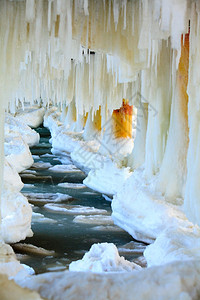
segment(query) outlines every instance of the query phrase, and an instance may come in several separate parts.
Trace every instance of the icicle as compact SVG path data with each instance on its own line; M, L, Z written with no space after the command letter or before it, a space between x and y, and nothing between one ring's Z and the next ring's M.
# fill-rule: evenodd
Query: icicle
M33 22L35 18L35 0L26 0L26 21L29 22Z

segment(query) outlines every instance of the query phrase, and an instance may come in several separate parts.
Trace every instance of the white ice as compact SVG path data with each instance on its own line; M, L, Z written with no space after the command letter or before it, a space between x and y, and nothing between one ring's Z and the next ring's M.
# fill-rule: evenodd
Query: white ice
M81 172L81 170L80 170L75 166L71 164L70 165L66 165L62 164L63 165L54 165L54 166L49 168L49 171L64 173L71 172Z
M90 215L103 214L107 214L107 211L102 209L98 209L94 207L90 207L86 206L76 205L52 204L45 204L44 207L49 210L52 210L56 212L62 212L66 214L79 215Z
M88 216L82 215L78 216L76 216L73 220L73 222L78 223L92 224L101 225L112 225L114 224L112 218L110 216L96 215L90 215Z
M81 260L76 261L72 262L69 266L69 271L87 272L86 271L97 273L108 272L131 272L135 270L139 270L142 268L141 267L135 264L124 259L124 257L120 257L117 248L114 244L110 243L101 243L97 244L93 244L89 251L85 254Z
M78 189L82 189L87 187L83 184L79 183L73 183L65 182L63 183L59 183L58 186L63 188Z

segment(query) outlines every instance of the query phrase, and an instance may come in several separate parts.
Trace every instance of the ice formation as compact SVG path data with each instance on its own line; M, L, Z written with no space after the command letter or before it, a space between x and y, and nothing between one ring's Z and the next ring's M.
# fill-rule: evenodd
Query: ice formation
M89 251L84 256L81 260L73 262L69 265L69 270L72 271L88 271L97 273L108 272L130 272L134 270L138 270L142 269L139 266L124 259L124 257L120 257L117 248L114 244L104 243L100 243L102 244L93 244L93 245Z
M1 87L0 124L0 192L2 200L0 212L2 221L1 232L5 233L4 227L5 213L8 208L12 211L11 198L15 197L19 218L26 201L19 193L21 184L19 178L14 182L16 195L3 191L4 139L4 110L14 114L18 108L17 118L34 127L40 124L44 114L44 107L57 106L46 113L44 123L51 131L52 139L53 153L65 155L64 159L69 163L69 154L75 163L89 175L84 183L97 190L115 196L112 204L114 221L137 238L151 242L157 238L156 242L144 251L149 266L155 264L156 259L160 264L173 261L177 256L186 259L193 257L199 259L198 251L194 248L188 249L185 234L191 242L198 240L200 220L200 195L198 175L200 161L199 146L199 91L200 81L199 74L200 58L199 49L200 41L199 32L200 4L199 0L126 1L110 0L43 0L10 1L2 0L0 4L0 34L2 42L0 48L1 69L0 76ZM16 170L8 171L17 178L17 172L24 170L33 162L27 145L31 131L23 139L15 134L12 129L14 120L10 116L10 125L6 127L6 132L12 135L5 136L6 167L16 165ZM131 126L126 137L122 132L127 120L124 115L120 116L122 99L129 99L129 104L134 105L137 122L131 135ZM181 283L169 291L172 299L194 297L200 292L195 290L194 294ZM22 218L26 229L23 233L19 230L14 237L10 226L9 234L4 239L8 241L25 237L30 232L28 217L30 213L27 207L27 218ZM74 222L102 222L102 216L77 216ZM26 102L42 106L36 112L30 110L28 115L21 112L26 109ZM193 265L189 261L186 266L178 265L178 272L187 272ZM122 125L115 125L112 118L116 114ZM117 179L118 184L105 185L107 180ZM174 274L174 265L162 269L164 275L168 269ZM15 221L14 217L7 223L13 226ZM76 188L64 182L63 187ZM111 224L111 220L104 217L104 221ZM114 127L118 132L113 139ZM167 252L161 251L164 244ZM145 273L148 279L151 270ZM22 176L34 176L34 174L25 174ZM151 258L156 252L155 261ZM193 283L197 281L194 274ZM179 253L181 246L183 251Z

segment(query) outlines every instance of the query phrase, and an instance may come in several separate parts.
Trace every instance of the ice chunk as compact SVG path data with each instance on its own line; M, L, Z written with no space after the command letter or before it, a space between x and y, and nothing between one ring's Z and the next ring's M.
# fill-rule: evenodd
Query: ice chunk
M82 259L71 263L69 266L69 270L72 271L88 271L97 273L108 272L130 272L134 270L139 270L142 268L141 267L124 259L124 257L120 257L117 248L114 244L110 243L102 243L100 244L93 244L88 253L86 253Z

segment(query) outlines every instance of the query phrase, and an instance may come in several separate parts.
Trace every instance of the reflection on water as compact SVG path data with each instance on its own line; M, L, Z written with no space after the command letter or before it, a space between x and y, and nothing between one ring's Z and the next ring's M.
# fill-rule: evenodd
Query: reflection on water
M122 246L134 240L129 234L115 226L110 219L111 211L110 203L103 198L102 195L88 188L77 188L73 185L57 185L64 182L81 184L85 177L84 173L71 171L64 172L62 168L54 168L51 170L48 168L56 165L61 165L59 158L51 154L51 145L49 142L50 135L48 130L42 127L37 129L41 136L40 144L32 148L31 151L34 155L35 164L30 170L24 171L21 175L23 181L25 185L22 191L28 198L33 207L34 215L32 226L34 236L20 243L31 244L37 247L55 251L55 255L41 255L35 251L31 251L31 246L27 250L26 245L14 248L22 262L34 268L37 273L42 273L48 271L56 271L65 270L71 262L82 258L85 252L89 250L92 244L105 242L114 243L122 251L125 258L129 260L133 260L142 255L145 245L134 241L131 245L132 248L134 242L136 252L131 248L131 251L123 250ZM95 215L89 216L87 212L84 214L83 206L92 207L99 209L95 221ZM71 210L68 214L61 210L47 209L46 203L54 203L58 206ZM87 222L87 218L91 218L93 222ZM81 211L81 214L76 215L77 211ZM74 210L74 214L72 213L72 206ZM73 163L69 159L69 164ZM83 221L77 222L78 219Z

